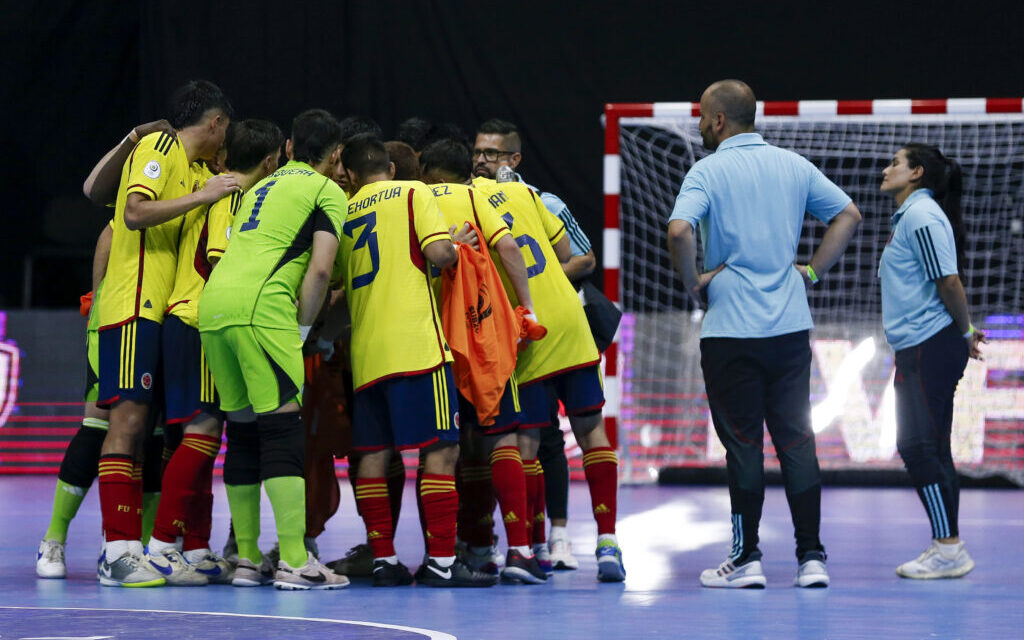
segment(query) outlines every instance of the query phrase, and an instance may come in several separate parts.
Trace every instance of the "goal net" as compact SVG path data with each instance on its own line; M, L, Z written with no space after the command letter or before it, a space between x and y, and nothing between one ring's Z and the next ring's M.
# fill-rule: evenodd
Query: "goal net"
M896 452L892 353L882 332L878 262L890 233L891 197L879 192L882 171L900 145L912 141L932 143L964 167L963 213L967 232L965 276L972 317L990 335L983 362L971 361L956 395L952 451L961 471L978 475L1002 474L1024 485L1024 162L1024 117L1019 100L912 101L759 103L756 129L768 142L804 155L853 198L865 220L843 257L808 294L816 326L812 334L812 417L821 465L827 469L896 469L903 466ZM617 292L624 313L611 380L617 385L619 441L627 480L653 479L665 467L724 465L724 452L711 426L699 361L700 311L683 292L671 266L666 245L667 221L683 178L694 163L706 155L697 127L696 104L609 105L607 112L606 162L606 288ZM807 262L826 227L807 215L796 259ZM778 466L766 437L766 467Z

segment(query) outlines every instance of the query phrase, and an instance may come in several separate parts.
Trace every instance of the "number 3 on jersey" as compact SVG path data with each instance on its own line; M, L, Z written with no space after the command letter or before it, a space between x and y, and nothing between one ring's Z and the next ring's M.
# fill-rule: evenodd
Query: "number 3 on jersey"
M352 279L352 288L356 289L369 284L373 281L379 270L380 263L378 242L377 235L374 231L376 224L376 212L370 212L363 216L346 221L343 227L343 232L352 239L354 230L363 227L363 229L353 246L353 251L358 250L366 246L370 251L371 270Z
M518 236L514 236L515 241L520 248L525 247L529 248L534 259L534 265L528 266L526 270L529 279L543 272L546 266L546 259L538 242L527 234ZM501 216L511 230L513 226L514 219L510 213L506 213Z
M250 216L248 220L240 227L239 232L245 232L257 228L259 224L258 216L263 203L271 187L276 184L276 180L272 180L267 183L255 191L257 198Z

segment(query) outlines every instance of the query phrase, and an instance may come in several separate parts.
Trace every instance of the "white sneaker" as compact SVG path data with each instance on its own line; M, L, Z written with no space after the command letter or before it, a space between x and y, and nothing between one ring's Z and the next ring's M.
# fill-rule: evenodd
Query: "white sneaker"
M953 546L952 553L942 550L937 542L933 540L930 546L923 551L916 559L900 565L896 570L897 574L904 578L919 579L959 578L967 574L974 568L975 564L967 552L963 542L952 545L941 545L946 547Z
M811 559L800 564L794 582L794 586L805 588L820 588L829 586L830 581L825 562L815 559Z
M36 568L37 576L41 578L52 578L61 579L66 578L67 571L65 561L65 554L64 543L54 540L43 540L39 545Z
M268 556L263 555L259 567L246 558L240 557L235 568L231 584L237 587L257 587L271 584L274 580L275 568L276 564L272 563Z
M166 567L166 561L161 561L158 565L128 550L114 560L109 559L106 551L101 555L97 569L97 575L101 585L106 586L137 587L150 587L161 586L165 584L165 571L170 571L170 567Z
M231 584L235 567L225 559L217 555L208 549L185 551L183 555L188 563L193 566L196 572L207 577L209 582L215 584Z
M167 586L203 586L209 584L209 578L205 575L196 571L196 568L185 559L181 552L174 548L169 548L146 556L151 564L164 575ZM170 571L166 571L165 567L169 567Z
M752 560L738 566L727 560L717 568L704 570L700 576L701 586L713 588L765 588L766 580L760 560Z
M547 575L553 574L553 564L550 551L548 547L547 543L538 543L533 545L532 549L539 565L542 570Z
M323 565L317 560L312 551L307 551L307 562L301 567L293 568L283 560L279 560L274 582L275 588L283 590L317 590L340 589L348 586L350 582L348 578L337 574Z
M549 543L550 559L555 570L575 570L579 568L579 561L573 556L570 542L568 537L552 537Z

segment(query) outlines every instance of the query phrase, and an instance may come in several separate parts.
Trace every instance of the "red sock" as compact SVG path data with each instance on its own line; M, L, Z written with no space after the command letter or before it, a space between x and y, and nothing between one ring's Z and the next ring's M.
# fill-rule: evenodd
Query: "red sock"
M490 455L491 472L494 490L502 514L509 546L524 546L530 543L527 535L526 506L526 482L522 459L517 446L505 446L494 449Z
M399 452L394 451L387 472L387 482L389 494L390 509L393 527L397 527L397 522L399 518L406 479L404 462Z
M455 555L456 521L456 513L458 509L459 497L456 491L454 476L424 473L422 479L420 492L427 522L427 538L428 554L433 557L451 557Z
M532 538L532 528L537 512L537 490L539 481L536 469L539 465L537 459L529 460L524 459L523 463L525 475L526 487L526 500L528 529L527 534L528 543Z
M617 499L617 458L613 448L609 447L595 447L583 453L583 463L586 479L588 483L592 501L593 514L598 526L598 534L615 534Z
M196 491L188 511L187 528L183 538L182 551L188 551L198 549L210 549L209 542L212 526L212 508L213 504L212 485L212 477L215 460L220 448L221 442L219 438L214 437L209 439L211 446L208 450L209 454L198 471L195 487ZM183 439L182 445L186 444Z
M396 555L394 544L394 528L391 518L387 483L384 478L356 478L356 498L367 532L367 540L372 549L375 558L387 557Z
M187 532L197 495L202 484L202 473L205 466L215 457L220 445L219 439L199 434L186 434L166 466L162 481L161 496L154 525L153 537L164 542L174 542L178 536L184 536Z
M424 550L426 551L428 545L427 538L427 525L426 516L423 507L423 503L421 493L422 478L424 473L424 460L422 452L421 453L417 469L416 482L416 499L421 533L424 544Z
M141 540L141 493L136 491L136 484L133 480L133 464L131 455L108 454L100 457L99 464L99 487L103 529L106 541L125 540Z
M539 461L535 461L534 466L537 479L537 485L535 497L535 512L532 527L532 544L541 544L546 542L546 483L543 468Z
M460 483L458 513L458 526L459 538L471 546L479 547L490 546L493 541L493 513L495 504L490 465L488 462L473 462L463 461L459 471Z
M143 461L138 460L133 462L132 477L132 484L133 500L137 507L136 511L139 525L137 537L131 538L133 540L141 540L142 534L142 519L144 499Z

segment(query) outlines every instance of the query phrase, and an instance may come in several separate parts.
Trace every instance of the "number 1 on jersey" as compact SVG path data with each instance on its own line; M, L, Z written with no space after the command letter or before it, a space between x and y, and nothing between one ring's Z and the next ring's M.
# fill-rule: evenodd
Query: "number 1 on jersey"
M272 180L267 183L255 191L257 198L250 216L248 220L240 227L239 231L243 232L257 228L259 224L258 216L263 203L271 187L276 184L276 180Z
M377 235L374 231L376 223L376 212L370 212L363 216L346 221L343 227L343 232L352 239L355 228L364 227L353 245L354 251L366 246L370 251L371 270L352 279L352 288L356 289L369 284L373 281L379 270L380 264L379 251Z

